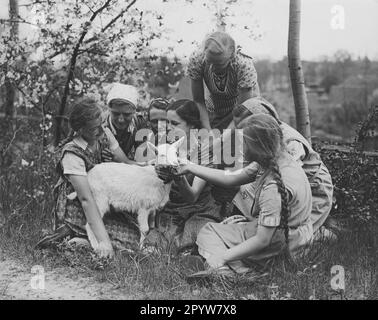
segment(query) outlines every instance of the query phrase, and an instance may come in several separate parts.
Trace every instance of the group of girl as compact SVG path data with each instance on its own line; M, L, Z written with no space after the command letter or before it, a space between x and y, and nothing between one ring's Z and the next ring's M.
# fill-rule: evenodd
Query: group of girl
M195 58L203 64L198 66L191 60L190 73L194 79L193 98L201 101L181 100L170 103L166 110L167 128L169 132L179 131L184 132L190 142L191 129L214 128L205 110L198 79L207 78L208 86L220 92L212 95L213 102L224 101L223 112L212 119L222 128L235 128L243 130L243 140L244 168L231 173L217 169L212 163L205 165L186 161L180 164L179 173L174 180L168 204L157 216L156 229L151 231L148 238L151 243L172 244L177 248L194 247L211 268L231 270L242 273L251 261L270 258L286 249L293 253L311 243L331 210L333 186L328 170L306 139L295 130L280 120L273 106L265 100L259 97L258 86L251 69L242 69L243 57L236 53L234 43L223 35L215 34L207 42L208 51L204 50L204 58ZM114 248L121 247L132 239L128 221L122 213L114 213L106 219L101 219L86 178L88 170L103 160L101 156L106 148L113 153L112 161L123 161L125 156L111 130L103 128L102 109L94 99L83 98L73 106L69 122L75 134L60 146L57 167L60 178L54 190L56 204L54 210L54 233L46 237L39 243L41 247L68 237L72 243L81 244L86 236L84 226L87 221L100 244L98 255L109 258L114 255ZM242 215L243 219L225 218L220 214L220 207L212 198L211 185L230 186L241 186L234 199L234 214ZM239 81L235 80L237 89L234 98L243 95L243 99L224 99L222 94L234 78L226 78L234 72L246 76ZM207 76L226 68L225 82L220 79L213 81ZM188 150L201 151L200 142L194 140L197 145L185 146ZM252 85L247 83L248 71L254 81ZM233 47L231 56L228 50L230 42ZM114 241L113 232L117 232L117 242ZM75 191L78 197L70 197ZM159 171L157 175L165 175Z

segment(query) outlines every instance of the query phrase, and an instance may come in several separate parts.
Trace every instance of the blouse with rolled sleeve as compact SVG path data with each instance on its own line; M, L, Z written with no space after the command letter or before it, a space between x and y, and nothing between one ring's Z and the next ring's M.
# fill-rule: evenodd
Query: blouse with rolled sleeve
M200 80L203 78L204 64L205 62L204 57L204 53L200 51L196 51L190 56L189 61L189 63L187 69L187 73L189 77L193 80Z
M281 217L281 197L278 191L278 186L274 183L270 183L263 187L258 200L258 205L260 209L258 219L258 224L263 226L270 227L277 227L280 225Z
M63 157L61 162L63 169L63 175L73 174L71 175L87 176L86 166L84 160L75 154L71 152L66 152ZM119 143L111 132L109 128L104 128L104 131L108 139L110 148L112 152L119 148ZM88 144L85 140L80 137L75 137L70 143L76 144L84 150L87 148Z
M257 73L255 68L253 62L252 58L242 54L237 54L235 58L234 64L237 75L237 83L238 89L245 89L252 88L255 93L258 89L257 80Z
M210 99L206 99L206 106L209 111L219 114L227 114L233 109L237 102L238 96L238 90L243 89L252 89L252 97L261 95L260 94L257 78L257 73L253 63L253 59L245 55L238 51L232 59L227 70L227 79L225 88L221 91L217 86L211 64L206 62L205 57L205 52L197 51L190 56L187 71L188 76L193 80L204 80L205 83L210 93Z
M236 76L233 85L237 84L237 89L248 88L255 88L257 84L257 73L253 63L253 59L239 52L237 52L235 56L231 61L230 65L233 72ZM190 56L187 71L188 76L193 80L200 80L207 77L209 77L213 74L210 71L209 65L206 61L204 52L196 51Z

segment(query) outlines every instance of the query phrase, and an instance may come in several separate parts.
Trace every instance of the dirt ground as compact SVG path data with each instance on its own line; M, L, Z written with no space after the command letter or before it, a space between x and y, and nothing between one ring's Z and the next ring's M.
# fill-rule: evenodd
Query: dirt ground
M76 300L121 299L135 299L135 295L123 292L108 282L98 282L95 278L79 276L77 271L66 268L56 268L53 270L44 270L45 285L45 289L33 288L33 278L37 274L32 272L31 267L26 266L14 260L6 260L0 256L0 300Z

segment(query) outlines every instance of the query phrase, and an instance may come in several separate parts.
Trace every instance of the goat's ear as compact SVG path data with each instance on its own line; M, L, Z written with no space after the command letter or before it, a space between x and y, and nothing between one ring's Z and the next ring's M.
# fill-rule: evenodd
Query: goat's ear
M181 145L182 145L185 140L186 137L184 137L186 136L182 137L177 141L172 144L173 148L174 147L177 151Z
M154 153L157 153L158 152L158 148L153 144L151 142L147 141L146 144L147 144L147 148L148 148L152 149Z

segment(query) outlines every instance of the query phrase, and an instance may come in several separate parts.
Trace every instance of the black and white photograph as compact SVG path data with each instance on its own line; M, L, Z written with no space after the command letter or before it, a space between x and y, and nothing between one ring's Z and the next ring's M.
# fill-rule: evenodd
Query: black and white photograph
M0 300L134 300L127 305L129 318L174 318L219 316L236 319L253 307L254 300L378 300L378 0L0 0Z

